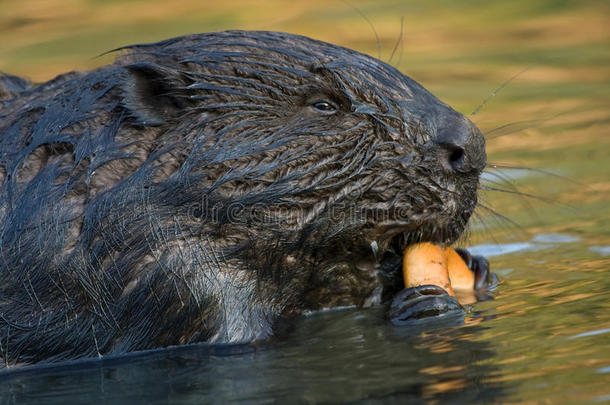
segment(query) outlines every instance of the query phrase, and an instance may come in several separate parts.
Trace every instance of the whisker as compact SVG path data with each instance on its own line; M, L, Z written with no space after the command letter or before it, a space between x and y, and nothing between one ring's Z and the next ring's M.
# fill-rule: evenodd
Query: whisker
M398 38L394 46L389 59L387 63L391 64L393 58L399 46L402 44L403 40L404 17L405 16L401 16L400 29L400 33ZM395 65L398 66L398 65L399 64ZM400 58L399 61L400 63Z
M495 220L501 220L504 222L502 223L507 223L518 229L518 230L527 235L528 233L523 227L514 221L507 217L497 212L497 211L490 207L480 202L477 202L477 207L479 207L483 210L491 214Z
M507 187L512 190L517 194L522 193L510 177L505 174L501 172L494 172L488 171L485 173L496 178L500 180L496 181L489 179L485 179L485 183L492 183L490 184L503 187ZM521 197L520 202L525 208L529 210L533 210L534 208L527 199ZM481 188L486 186L484 183Z
M509 176L508 173L499 170L495 171L493 169L489 170L485 170L483 175L492 176L498 180L493 180L487 177L485 177L482 181L500 185L500 184L509 186L513 189L517 189L515 182L513 177Z
M469 114L473 116L479 112L481 108L487 104L487 102L497 95L498 93L514 80L528 70L533 67L533 65L527 67L521 71L514 75L503 83L498 87L485 99Z
M531 128L534 128L546 120L547 119L534 119L530 120L526 120L508 123L494 128L486 131L484 133L485 138L489 140L497 138L503 136L510 135L523 130ZM492 133L504 130L509 128L510 132L505 132L491 136Z
M491 169L495 169L520 170L542 174L557 178L574 184L576 185L585 186L583 183L570 178L547 170L528 167L503 164L495 163L488 163L486 164L486 168ZM492 172L486 170L485 173L492 174Z
M562 112L554 115L550 117L530 120L526 120L514 122L502 125L493 129L485 131L485 137L489 140L498 138L498 137L510 135L527 129L539 127L541 124L554 119L562 115L566 114L566 112ZM502 132L493 136L490 136L492 133L504 130L508 130L508 132Z
M342 2L351 8L361 16L368 24L373 32L376 39L377 48L378 54L378 59L381 59L381 44L379 36L374 26L368 17L359 9L345 0L342 0Z
M508 187L513 190L518 190L516 184L512 181L510 177L507 176L502 173L490 172L484 172L488 175L497 179L497 180L489 178L485 178L482 182L482 186L489 184L500 186L504 186Z
M551 204L557 203L557 201L534 195L516 190L510 190L498 188L497 187L481 186L480 189L486 191L491 191L517 195L521 197L525 197Z
M514 231L510 231L512 224L508 223L501 218L494 217L493 215L491 221L488 216L482 214L476 210L473 214L469 223L469 227L473 227L472 226L474 222L482 227L481 231L477 231L477 235L480 232L486 235L484 238L485 241L497 244L502 243L498 238L498 234L492 230L492 223L494 223L500 228L512 233ZM528 233L521 228L518 227L518 232L524 235L525 238L529 237Z
M497 243L497 239L494 232L491 231L490 221L481 214L476 210L475 210L472 215L468 224L468 232L472 234L472 230L469 228L472 228L474 223L482 227L482 232L489 236L484 239L491 239L495 243ZM496 223L503 224L503 222L495 218Z

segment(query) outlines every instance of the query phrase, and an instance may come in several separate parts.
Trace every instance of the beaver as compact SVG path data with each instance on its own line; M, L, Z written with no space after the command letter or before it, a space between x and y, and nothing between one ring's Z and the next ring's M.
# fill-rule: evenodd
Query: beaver
M296 35L276 32L229 31L185 36L154 43L122 47L115 62L91 71L66 73L39 85L8 74L0 77L0 355L5 366L110 355L195 342L238 343L266 341L285 328L296 315L325 308L348 306L363 307L390 303L390 319L396 322L447 313L461 307L439 287L426 286L404 289L400 269L401 253L407 245L425 241L449 245L459 238L477 204L479 177L486 165L485 141L477 126L396 69L375 58L342 47ZM487 262L462 251L482 288L489 280Z

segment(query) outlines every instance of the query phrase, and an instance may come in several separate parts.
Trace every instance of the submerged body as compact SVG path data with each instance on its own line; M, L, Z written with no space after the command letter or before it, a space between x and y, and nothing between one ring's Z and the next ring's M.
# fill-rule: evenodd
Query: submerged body
M484 138L472 123L397 70L369 56L304 37L281 33L233 31L182 37L154 44L128 47L115 63L84 73L69 73L37 86L12 76L0 76L0 355L5 365L79 358L195 342L250 342L271 337L283 321L303 312L334 306L367 306L385 302L403 288L399 259L405 246L419 242L452 243L461 235L476 205L479 176L485 165Z

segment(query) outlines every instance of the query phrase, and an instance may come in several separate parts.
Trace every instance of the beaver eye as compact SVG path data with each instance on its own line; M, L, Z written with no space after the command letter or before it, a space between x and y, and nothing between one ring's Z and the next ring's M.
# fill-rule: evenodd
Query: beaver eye
M320 100L313 103L311 105L314 109L320 112L327 113L332 113L336 111L337 110L336 106L332 103L328 101L324 100Z

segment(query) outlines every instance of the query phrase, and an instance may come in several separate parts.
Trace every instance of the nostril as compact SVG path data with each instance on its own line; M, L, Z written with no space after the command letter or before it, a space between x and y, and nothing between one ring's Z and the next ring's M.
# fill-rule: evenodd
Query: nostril
M465 153L464 149L460 147L456 147L452 152L451 150L449 157L449 161L452 167L457 170L457 169L461 168L464 164L465 158Z
M436 127L436 135L431 139L432 143L436 145L440 164L442 165L443 169L449 172L457 172L466 174L479 172L484 168L486 159L485 150L485 141L479 130L467 119L457 113L442 117Z
M453 143L443 143L439 145L445 150L446 156L444 164L446 165L448 169L461 172L468 171L468 160L466 152L464 148Z

